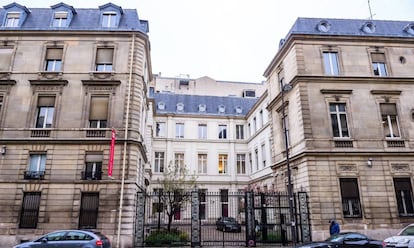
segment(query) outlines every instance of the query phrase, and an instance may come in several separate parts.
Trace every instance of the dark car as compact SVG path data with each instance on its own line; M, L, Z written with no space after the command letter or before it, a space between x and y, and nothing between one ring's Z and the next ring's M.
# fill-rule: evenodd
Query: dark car
M76 247L79 248L111 248L110 240L105 236L99 232L83 230L60 230L58 231L54 231L32 241L16 245L12 248L30 248L34 247L38 248L47 247L72 248Z
M377 248L383 248L383 242L378 240L374 240L367 237L366 235L355 232L345 232L339 234L333 235L325 241L314 242L301 245L296 247L299 248L332 248L353 247Z
M235 218L231 217L220 217L216 222L216 229L219 230L226 232L241 232L241 226Z

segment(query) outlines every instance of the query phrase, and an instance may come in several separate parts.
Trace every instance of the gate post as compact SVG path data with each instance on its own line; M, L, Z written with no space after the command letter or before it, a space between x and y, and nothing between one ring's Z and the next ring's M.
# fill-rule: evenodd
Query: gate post
M301 237L301 241L304 242L310 242L311 240L311 234L309 218L309 212L307 198L307 193L305 192L298 192L299 209L300 213L300 217Z
M256 245L255 221L254 212L254 193L251 191L245 193L245 208L246 232L246 247L255 247Z
M145 211L145 192L139 192L137 193L136 218L136 229L134 246L137 247L143 247L144 245L144 231Z
M200 222L201 224L200 217L200 211L199 206L200 204L199 193L196 189L191 192L191 242L191 247L200 247L201 245L201 237Z

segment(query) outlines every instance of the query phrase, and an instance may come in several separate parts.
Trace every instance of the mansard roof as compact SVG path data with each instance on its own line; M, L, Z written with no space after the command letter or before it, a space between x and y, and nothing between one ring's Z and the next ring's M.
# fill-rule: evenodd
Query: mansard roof
M15 3L13 3L0 8L0 30L37 30L41 31L48 30L56 30L56 27L52 27L51 22L54 12L57 7L66 6L73 14L73 18L68 27L62 28L59 30L80 31L105 31L109 30L124 31L139 31L145 33L149 32L147 20L140 20L136 9L124 9L111 3L106 4L95 8L74 8L71 6L61 3L54 5L49 8L31 8L27 9L26 7ZM28 11L24 21L19 27L6 27L3 25L8 11L11 7L17 7ZM120 18L118 26L112 28L102 27L101 22L102 9L109 8L118 9L122 16Z
M155 105L156 114L176 114L201 115L234 116L238 116L245 117L252 107L257 102L258 98L247 98L231 96L213 96L191 95L168 93L154 93ZM179 105L183 105L183 111L176 107ZM219 111L220 107L224 107L224 112ZM160 104L164 105L164 109L159 108Z

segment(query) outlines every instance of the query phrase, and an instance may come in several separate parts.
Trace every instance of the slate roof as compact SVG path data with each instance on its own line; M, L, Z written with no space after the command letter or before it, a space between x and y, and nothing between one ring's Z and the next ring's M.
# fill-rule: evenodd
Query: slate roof
M3 26L5 18L7 12L5 8L0 8L0 30L58 30L82 31L83 30L92 31L90 30L101 31L115 30L118 31L139 31L144 33L148 33L148 22L145 20L140 20L137 11L134 9L122 9L122 15L120 21L119 26L115 28L103 28L100 24L100 18L102 13L99 7L95 8L74 8L75 13L69 27L51 27L51 24L54 11L52 8L28 8L29 12L24 22L21 27L12 28ZM7 5L3 7L10 6Z
M211 96L193 95L189 95L169 93L155 93L154 95L156 112L158 114L177 114L200 115L234 116L238 116L245 117L252 107L257 102L258 98L248 98L228 96ZM183 112L177 111L177 104L181 102L184 106ZM205 104L206 110L205 112L199 112L199 104ZM220 104L225 107L225 112L220 114L218 110ZM159 109L158 104L162 102L166 105L164 110ZM241 108L241 113L236 113L236 107Z
M327 35L356 36L372 36L395 37L407 37L414 38L414 33L411 33L406 29L408 25L414 32L414 21L398 21L378 20L348 19L339 19L307 18L298 18L287 35L286 38L293 34L304 34ZM375 31L371 33L367 33L362 30L363 25L370 22L374 25ZM320 21L329 23L329 29L327 32L323 32L318 29L318 24L322 22Z

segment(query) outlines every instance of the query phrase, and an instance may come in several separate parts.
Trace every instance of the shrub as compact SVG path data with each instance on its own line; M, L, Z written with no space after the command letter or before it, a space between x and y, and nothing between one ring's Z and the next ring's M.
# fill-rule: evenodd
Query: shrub
M161 231L156 231L152 233L148 236L146 237L145 244L148 246L181 246L187 242L188 242L188 234L177 230L171 230L169 233L166 229Z

